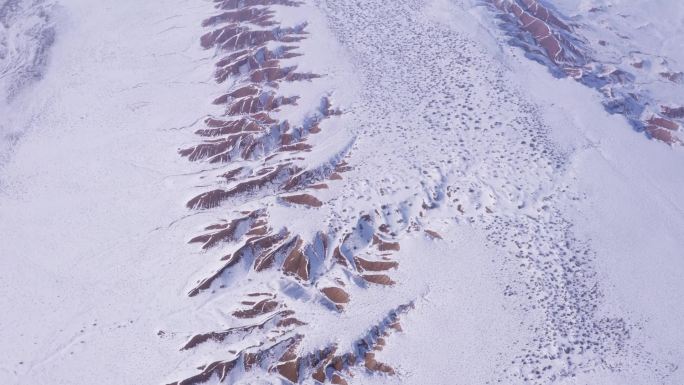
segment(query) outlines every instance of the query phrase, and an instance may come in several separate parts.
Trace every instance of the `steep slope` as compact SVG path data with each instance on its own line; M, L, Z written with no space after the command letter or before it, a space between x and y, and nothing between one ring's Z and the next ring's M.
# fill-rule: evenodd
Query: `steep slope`
M681 105L681 85L684 80L684 75L676 58L670 56L679 54L680 50L668 47L669 43L662 47L653 44L654 38L665 42L680 34L677 12L682 12L681 5L657 4L653 2L630 2L584 1L579 7L576 1L556 1L556 5L563 6L570 15L564 15L553 8L553 2L537 0L493 0L484 2L500 20L499 24L510 38L509 43L523 48L527 56L546 65L556 76L569 76L583 84L596 89L603 95L605 109L611 113L624 115L636 131L647 133L648 137L678 146L683 143L678 130L684 122L684 109ZM672 12L669 17L662 14L665 10ZM675 20L671 24L660 20Z

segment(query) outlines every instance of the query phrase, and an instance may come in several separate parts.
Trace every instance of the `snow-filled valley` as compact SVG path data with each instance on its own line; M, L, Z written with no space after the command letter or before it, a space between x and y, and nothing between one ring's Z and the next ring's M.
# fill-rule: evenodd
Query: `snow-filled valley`
M3 384L133 385L142 384L684 384L684 197L684 149L683 4L670 0L409 0L352 2L340 0L123 0L106 4L83 0L0 0L0 247L0 379Z

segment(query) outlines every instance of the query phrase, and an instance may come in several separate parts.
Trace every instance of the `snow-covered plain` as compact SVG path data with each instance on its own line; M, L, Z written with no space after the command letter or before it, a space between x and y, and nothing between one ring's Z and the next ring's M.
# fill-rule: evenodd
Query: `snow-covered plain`
M569 29L561 35L585 49L581 69L594 76L599 68L632 66L636 81L593 83L582 79L535 35L488 1L452 0L341 1L325 0L120 1L101 4L85 0L60 0L50 6L43 30L54 31L54 40L39 57L40 75L11 92L9 76L3 77L2 92L14 94L1 107L0 128L12 133L0 166L0 381L9 384L319 384L682 384L684 357L684 197L683 151L676 140L663 140L651 126L679 135L679 129L647 122L684 103L681 84L660 74L680 71L683 5L672 1L512 1L531 12L545 5ZM0 36L25 56L37 51L35 34L6 34L22 26L14 21ZM35 0L9 0L0 14L11 8L13 20L35 23ZM637 87L640 113L610 108L611 102ZM3 68L29 68L10 51Z

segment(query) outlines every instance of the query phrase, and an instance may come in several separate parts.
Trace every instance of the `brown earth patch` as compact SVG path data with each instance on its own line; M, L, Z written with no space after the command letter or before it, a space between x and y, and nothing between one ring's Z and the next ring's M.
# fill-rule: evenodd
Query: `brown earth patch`
M279 304L277 301L269 300L263 300L254 305L251 309L236 311L232 313L234 317L241 318L254 318L260 315L266 314L272 312L278 308Z
M345 304L350 301L350 297L348 293L341 288L333 287L326 287L321 290L325 296L329 299L334 303L339 304Z
M358 257L354 257L358 269L362 271L373 271L371 272L385 271L398 268L398 263L394 261L371 261Z
M371 275L362 275L362 278L367 281L371 283L373 283L381 285L391 286L395 284L395 283L389 276L381 274L375 274Z
M659 117L654 117L648 120L649 124L669 129L674 131L678 130L679 126L678 124L670 120Z

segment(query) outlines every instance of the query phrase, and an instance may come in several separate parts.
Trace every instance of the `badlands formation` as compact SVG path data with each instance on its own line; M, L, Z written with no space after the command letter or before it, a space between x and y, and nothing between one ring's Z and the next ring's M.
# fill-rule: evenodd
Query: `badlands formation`
M86 0L0 0L0 286L4 294L0 302L0 378L3 384L135 385L268 384L681 384L684 379L684 218L683 127L684 123L684 6L672 0L362 0L125 0L103 3Z

